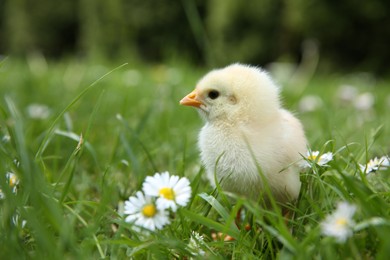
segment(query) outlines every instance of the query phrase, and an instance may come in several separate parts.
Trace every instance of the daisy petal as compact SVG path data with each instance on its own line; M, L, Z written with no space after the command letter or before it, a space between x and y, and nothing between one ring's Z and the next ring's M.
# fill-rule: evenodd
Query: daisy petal
M145 179L143 186L143 190L146 195L157 197L156 203L157 207L161 210L170 209L174 212L177 210L178 206L186 206L191 196L191 189L189 180L185 177L181 178L178 176L170 176L168 172L164 172L162 173L157 173L152 177L150 176Z

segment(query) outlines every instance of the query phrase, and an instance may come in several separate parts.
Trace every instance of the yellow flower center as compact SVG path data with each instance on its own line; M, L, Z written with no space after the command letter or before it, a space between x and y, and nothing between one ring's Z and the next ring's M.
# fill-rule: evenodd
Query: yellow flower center
M12 175L13 176L10 176L9 180L9 184L12 188L13 187L16 185L17 180L16 176Z
M154 216L157 212L155 205L151 204L149 204L145 205L142 209L142 214L147 217L149 217L149 218Z
M318 156L313 154L311 155L309 155L308 158L310 160L315 161Z
M165 198L166 199L170 200L174 200L175 198L175 194L172 188L165 187L159 190L159 194Z
M336 225L340 226L344 226L348 223L347 222L346 218L340 218L336 220Z

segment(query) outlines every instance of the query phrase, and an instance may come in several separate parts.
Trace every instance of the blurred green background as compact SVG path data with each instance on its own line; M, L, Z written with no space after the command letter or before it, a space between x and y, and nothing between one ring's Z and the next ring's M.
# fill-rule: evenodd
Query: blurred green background
M132 60L154 62L183 59L192 64L210 67L222 66L232 62L240 62L261 65L276 61L298 63L314 52L320 54L320 68L345 71L368 71L378 74L387 74L390 70L390 49L387 45L390 41L390 0L357 1L353 0L298 0L294 1L284 0L235 1L231 0L112 0L41 0L37 1L21 0L1 0L0 5L0 54L5 55L23 56L37 52L54 59L72 56L95 60L102 59L128 62Z

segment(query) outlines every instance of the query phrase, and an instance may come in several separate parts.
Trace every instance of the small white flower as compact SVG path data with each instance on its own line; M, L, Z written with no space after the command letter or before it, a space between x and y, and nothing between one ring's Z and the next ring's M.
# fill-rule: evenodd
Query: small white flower
M373 94L369 92L365 92L357 96L355 100L354 99L354 104L355 108L362 111L366 111L370 110L373 106L375 102L375 98Z
M9 186L13 188L19 184L19 180L15 174L10 172L6 173L6 178L8 182Z
M321 166L327 166L327 163L332 160L333 160L333 154L330 152L325 153L321 155L320 155L319 151L308 151L307 153L307 157L306 157L308 161L306 161L306 160L302 162L302 166L305 168L309 168L313 165L309 162L313 162Z
M170 223L168 216L168 212L157 208L151 197L145 196L142 192L138 191L135 196L130 197L129 200L125 201L124 210L124 214L128 215L125 219L126 223L127 222L133 223L135 226L144 228L151 231L162 229L165 225Z
M48 106L40 104L30 104L27 108L27 113L30 118L35 119L45 119L49 117L51 113L51 112Z
M198 232L192 231L190 240L188 244L188 248L194 257L195 256L204 256L206 251L202 250L202 246L205 244L203 236L201 236Z
M378 159L376 156L375 158L370 160L366 165L359 165L362 172L367 173L365 174L379 170L384 170L390 167L390 162L388 157L386 156L382 156L382 157Z
M15 193L17 192L17 187L19 183L19 180L16 174L9 172L7 173L6 174L6 179L8 183L8 185L12 188L12 192Z
M355 86L347 85L343 85L339 87L338 95L339 99L343 102L341 103L351 102L356 98L358 94L358 90Z
M328 216L321 224L322 235L333 237L339 242L342 243L346 241L351 235L352 237L353 232L352 228L355 223L352 219L354 215L356 210L356 206L345 202L340 202L337 206L336 211L332 214Z
M311 112L316 110L320 108L323 104L322 100L319 96L313 95L309 95L305 96L300 100L298 105L299 107L299 111L302 112Z
M157 206L160 210L169 209L169 208L174 212L176 211L178 206L186 206L191 196L191 190L190 183L188 179L184 177L180 178L179 176L170 176L168 172L161 173L157 173L153 176L147 176L143 185L143 190L145 194L151 196L158 197L156 201Z
M17 185L19 184L19 180L15 174L10 172L6 173L6 182L12 190L13 193L16 193L17 191ZM2 199L6 196L5 195L1 189L0 190L0 199Z

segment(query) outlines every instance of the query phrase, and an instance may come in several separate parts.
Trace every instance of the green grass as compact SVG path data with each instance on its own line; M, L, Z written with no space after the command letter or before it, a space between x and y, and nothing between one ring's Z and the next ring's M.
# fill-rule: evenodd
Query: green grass
M298 203L289 206L295 214L287 227L279 208L265 209L258 204L238 197L234 205L224 196L218 196L204 178L196 143L197 133L202 123L195 111L178 105L178 100L194 88L196 81L207 71L181 64L155 65L136 64L126 65L105 65L89 64L72 60L47 64L41 58L32 58L25 62L9 59L0 63L0 184L5 197L0 202L0 259L93 259L104 258L121 259L130 257L159 259L174 258L188 259L191 255L187 245L194 230L205 237L202 246L207 258L264 259L385 259L390 253L390 178L390 170L379 171L366 176L359 170L358 163L364 164L373 157L389 154L390 119L388 81L374 82L365 76L317 75L303 89L299 86L289 85L283 92L283 102L288 109L295 111L304 124L311 149L336 154L328 167L316 166L302 173L302 190ZM160 231L149 235L141 234L133 230L120 214L123 201L140 189L146 176L164 171L191 179L193 194L190 204L173 215L173 223ZM356 223L354 235L344 243L338 243L332 238L321 235L320 222L333 212L338 201L347 201L358 206L354 219ZM359 92L372 92L375 98L374 106L368 111L359 111L353 105L340 102L337 93L341 84L354 85ZM322 97L322 106L311 112L299 112L299 100L308 94ZM29 116L27 108L32 103L44 104L50 108L50 116L45 119L34 119ZM251 230L237 229L234 224L234 218L241 205L246 209L245 223L251 223ZM14 172L20 180L16 194L10 189L5 176L7 172ZM211 232L222 232L236 236L233 242L212 241Z

